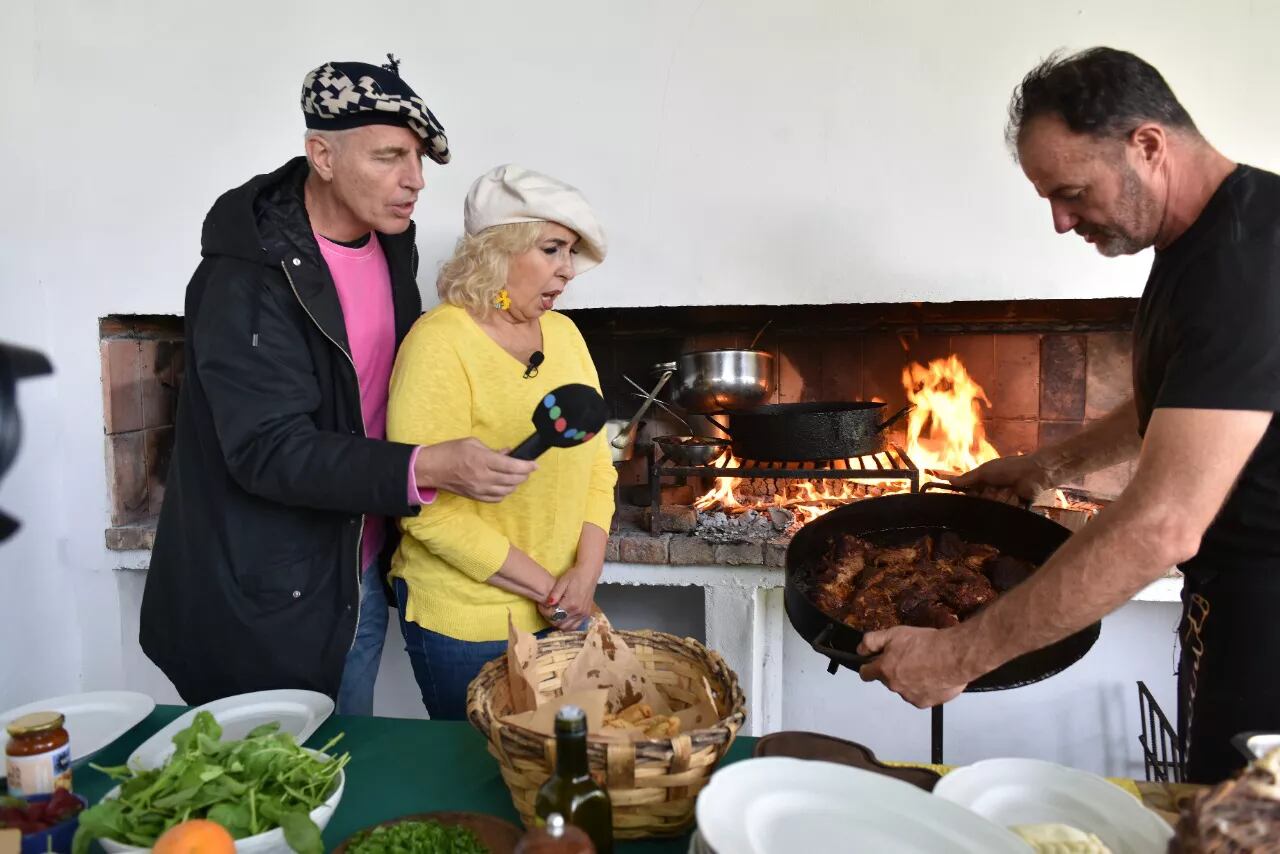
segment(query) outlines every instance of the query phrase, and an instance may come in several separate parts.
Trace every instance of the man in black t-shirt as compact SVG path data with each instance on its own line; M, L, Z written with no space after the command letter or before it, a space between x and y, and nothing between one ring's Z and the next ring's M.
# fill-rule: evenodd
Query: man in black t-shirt
M1005 499L1030 499L1044 490L1137 455L1136 475L1121 497L1061 548L1032 578L965 623L945 631L900 627L867 635L862 652L882 655L862 670L922 708L953 699L971 680L1017 656L1057 641L1116 609L1175 564L1185 571L1179 718L1191 781L1219 781L1245 762L1229 743L1235 733L1255 729L1280 730L1280 682L1274 662L1280 650L1280 418L1280 265L1280 176L1229 161L1205 140L1156 69L1132 54L1097 47L1071 57L1052 57L1025 76L1010 105L1009 141L1034 189L1049 202L1056 232L1075 232L1109 258L1155 247L1155 258L1139 309L1134 332L1134 398L1072 439L1025 456L998 459L956 480L957 484Z

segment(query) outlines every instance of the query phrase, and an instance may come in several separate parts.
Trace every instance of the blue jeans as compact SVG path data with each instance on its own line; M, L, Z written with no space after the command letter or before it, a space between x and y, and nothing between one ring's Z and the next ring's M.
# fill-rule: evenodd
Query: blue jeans
M400 604L398 613L400 626L413 671L421 693L423 704L432 720L466 720L467 689L486 662L505 655L508 645L507 640L471 642L456 639L426 629L405 619L405 605L407 601L407 584L397 577L393 582L395 596Z
M336 704L336 713L343 715L372 715L375 685L388 624L388 604L379 570L375 562L362 574L360 613L353 645L347 655Z

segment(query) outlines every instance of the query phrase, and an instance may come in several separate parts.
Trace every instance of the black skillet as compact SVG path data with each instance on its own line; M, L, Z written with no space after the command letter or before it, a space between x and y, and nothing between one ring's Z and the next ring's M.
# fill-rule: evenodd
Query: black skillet
M764 405L747 410L724 412L732 418L728 427L709 415L709 420L731 437L734 455L741 459L757 461L794 461L846 459L881 452L885 447L884 430L913 408L909 405L881 421L885 403L862 401L849 402L824 402Z
M951 530L968 542L989 544L1007 555L1040 565L1072 535L1069 529L1028 510L975 496L927 493L890 495L853 503L826 514L802 528L791 541L786 555L784 605L791 624L815 651L831 660L831 673L840 665L856 670L871 659L856 652L863 633L828 616L810 599L810 578L833 537L848 533L884 546L905 545L926 535ZM1101 624L1095 623L1061 641L1019 657L972 682L966 691L1002 690L1034 683L1060 672L1083 657L1099 638Z

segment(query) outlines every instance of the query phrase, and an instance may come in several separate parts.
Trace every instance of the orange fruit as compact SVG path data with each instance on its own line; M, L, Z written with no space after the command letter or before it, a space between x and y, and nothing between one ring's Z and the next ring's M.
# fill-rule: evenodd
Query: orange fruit
M235 847L234 839L228 831L218 823L205 819L191 819L174 826L160 836L153 847L154 854L233 854Z

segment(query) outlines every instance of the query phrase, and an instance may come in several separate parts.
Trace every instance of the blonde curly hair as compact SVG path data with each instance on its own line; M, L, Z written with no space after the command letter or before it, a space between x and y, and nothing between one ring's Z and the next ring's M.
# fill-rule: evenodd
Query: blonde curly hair
M450 259L443 264L437 279L437 292L442 302L463 308L474 314L482 317L494 309L494 298L506 286L509 258L534 248L541 236L546 222L533 221L492 226L474 235L464 234L457 243Z

